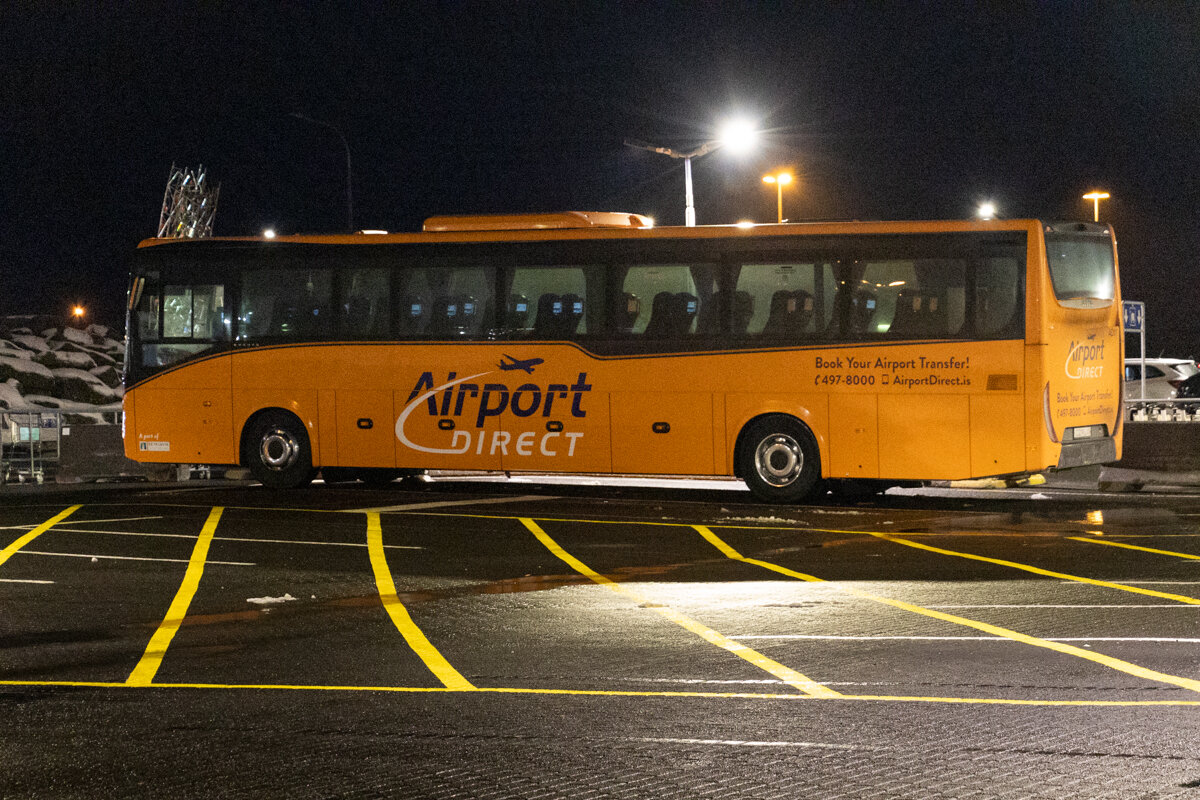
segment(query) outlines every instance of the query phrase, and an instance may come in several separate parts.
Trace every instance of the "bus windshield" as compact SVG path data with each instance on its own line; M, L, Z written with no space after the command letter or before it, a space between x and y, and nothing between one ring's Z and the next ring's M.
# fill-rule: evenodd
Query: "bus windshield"
M163 282L158 271L149 271L133 280L130 291L130 341L137 343L139 354L130 364L136 368L162 368L213 349L229 339L229 320L225 312L224 286L219 284L186 283L182 280L171 283Z
M1047 232L1045 239L1048 264L1057 300L1066 307L1079 308L1089 308L1111 305L1115 297L1115 267L1112 241L1109 234L1064 234Z

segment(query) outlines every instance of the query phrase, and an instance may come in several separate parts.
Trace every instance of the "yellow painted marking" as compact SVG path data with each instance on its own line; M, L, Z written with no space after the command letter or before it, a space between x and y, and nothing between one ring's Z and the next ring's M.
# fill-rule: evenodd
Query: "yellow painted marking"
M839 582L832 582L771 563L743 556L704 526L694 524L695 529L708 541L729 558L757 566L804 581L824 584L857 597L954 624L960 625L1030 645L1085 659L1140 678L1174 685L1200 693L1200 680L1166 674L1099 653L1060 642L1046 640L1001 627L861 591Z
M1157 549L1108 540L1102 540L1083 537L1066 537L1070 540L1103 545L1181 558L1195 560L1200 560L1200 555Z
M423 687L347 685L229 684L197 683L156 683L145 687L120 682L76 681L0 680L0 686L29 686L79 688L168 690L172 689L290 691L369 692L449 694L455 691L442 687ZM839 695L833 699L849 701L917 702L922 703L1004 705L1052 707L1076 706L1081 707L1200 707L1200 700L1082 700L987 698L889 695ZM471 690L478 693L665 698L735 699L805 701L827 699L805 694L711 692L689 691L587 690L513 687L484 687Z
M128 685L147 686L152 683L170 644L186 615L191 602L198 588L213 535L223 512L223 507L213 507L198 537L181 585L162 622L151 639L144 654L126 681Z
M23 547L83 506L75 505L66 509L20 537L0 551L0 566Z
M646 599L595 571L563 549L531 518L520 518L520 522L551 552L570 567L598 584L658 613L662 616L705 640L734 654L808 695L816 697L840 697L839 693L735 641L668 607L650 603Z
M427 638L413 620L399 599L384 552L379 512L368 512L367 516L367 540L370 559L381 600L391 619L412 649L448 690L472 690L476 688L449 663Z
M936 547L885 533L870 531L860 531L866 534L887 541L940 554L989 563L1012 568L1035 574L1132 593L1172 600L1177 602L1195 605L1200 605L1200 598L1170 593L1123 584L1048 570L1031 565Z

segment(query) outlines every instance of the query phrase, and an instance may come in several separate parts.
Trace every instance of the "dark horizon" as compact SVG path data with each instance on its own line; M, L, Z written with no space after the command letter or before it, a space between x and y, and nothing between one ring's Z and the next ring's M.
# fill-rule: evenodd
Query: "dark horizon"
M399 9L295 8L236 13L219 4L149 12L139 8L55 9L36 6L0 12L11 46L2 58L10 76L0 169L0 261L4 272L0 313L60 313L71 300L86 302L95 321L120 326L129 256L140 240L154 235L170 166L205 169L222 190L214 227L217 235L340 231L346 228L345 152L335 131L290 116L297 113L336 126L351 149L355 227L411 232L432 214L608 209L648 214L664 225L683 224L683 183L681 162L624 146L627 138L686 148L711 139L722 120L738 113L754 119L766 134L761 150L741 159L720 150L693 162L698 223L774 220L776 195L760 176L789 166L800 180L784 193L785 215L791 220L967 218L984 199L996 202L1001 216L1091 220L1092 205L1081 196L1096 187L1111 192L1100 217L1117 231L1124 298L1147 302L1148 352L1183 356L1199 352L1200 324L1186 299L1200 238L1197 143L1200 139L1200 7L1069 5L1005 9L936 3L919 9L841 3L786 10L659 4L565 7L534 3L496 16L494 6L419 3Z

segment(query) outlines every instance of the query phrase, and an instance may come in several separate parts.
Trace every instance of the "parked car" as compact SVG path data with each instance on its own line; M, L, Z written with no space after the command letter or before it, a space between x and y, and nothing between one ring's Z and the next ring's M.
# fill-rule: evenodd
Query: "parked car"
M1157 358L1144 360L1134 358L1125 360L1125 373L1124 396L1126 400L1142 399L1142 365L1145 364L1145 399L1152 400L1174 399L1179 395L1179 390L1186 380L1200 373L1200 369L1191 359L1171 359Z

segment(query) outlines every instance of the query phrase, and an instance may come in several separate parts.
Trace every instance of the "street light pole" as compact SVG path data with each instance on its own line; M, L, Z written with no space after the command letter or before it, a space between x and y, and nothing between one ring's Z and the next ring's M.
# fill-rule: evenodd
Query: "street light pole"
M691 150L679 151L668 147L655 145L627 138L624 143L628 146L668 156L674 159L682 159L684 163L685 195L685 226L690 227L696 226L691 163L692 159L701 157L723 146L742 148L748 147L757 136L757 132L752 129L743 122L734 122L727 126L721 138L709 141Z
M1094 221L1098 223L1099 217L1098 218L1099 202L1110 198L1109 192L1093 191L1082 196L1084 200L1092 200L1094 204Z
M346 202L348 230L352 233L355 229L353 218L351 156L347 140L340 129L329 123L314 119L294 111L290 116L315 125L331 129L337 134L345 151L346 163Z
M782 192L783 186L790 184L794 177L789 173L785 172L781 172L777 174L764 176L762 179L764 183L776 185L777 191L777 222L782 224L783 220Z
M723 144L718 140L711 141L689 151L678 151L672 148L654 145L631 139L626 139L624 143L628 146L664 155L674 159L682 159L684 166L685 194L685 226L690 227L696 226L696 216L695 212L691 162L693 158L697 158L707 154Z

